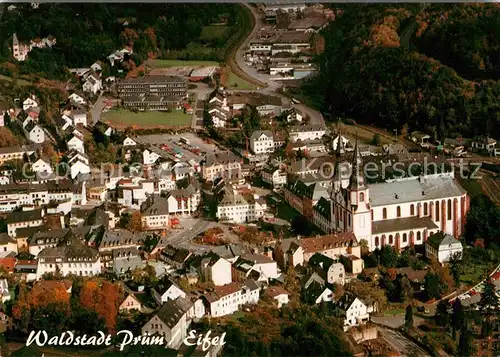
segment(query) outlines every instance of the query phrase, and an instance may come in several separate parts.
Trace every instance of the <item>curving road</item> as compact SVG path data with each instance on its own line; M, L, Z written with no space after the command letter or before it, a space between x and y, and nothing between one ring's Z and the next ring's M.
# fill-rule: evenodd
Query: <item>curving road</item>
M242 43L236 52L236 62L239 68L249 76L258 81L266 83L267 87L259 89L259 92L264 94L275 95L281 97L284 104L290 104L290 99L277 91L281 88L281 83L271 80L271 75L260 73L254 68L246 65L244 58L244 53L250 42L254 38L257 33L265 24L258 9L246 3L242 4L247 7L251 12L254 18L255 25L249 36ZM291 104L305 115L310 116L310 124L321 125L325 126L325 122L321 113L303 104Z

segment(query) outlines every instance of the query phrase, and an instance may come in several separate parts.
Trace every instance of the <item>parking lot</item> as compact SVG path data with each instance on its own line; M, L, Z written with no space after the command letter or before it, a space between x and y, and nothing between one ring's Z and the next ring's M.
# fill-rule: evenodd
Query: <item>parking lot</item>
M201 158L205 156L206 153L212 153L218 151L220 151L215 144L209 143L192 133L184 133L179 135L163 134L158 134L141 136L137 138L138 142L145 145L150 144L156 145L171 153L178 158L184 160L193 160L197 161ZM181 138L186 139L181 143Z

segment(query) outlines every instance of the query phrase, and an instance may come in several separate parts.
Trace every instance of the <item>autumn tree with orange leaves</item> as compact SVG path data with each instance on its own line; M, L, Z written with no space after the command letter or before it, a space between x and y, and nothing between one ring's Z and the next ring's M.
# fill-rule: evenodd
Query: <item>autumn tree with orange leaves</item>
M105 281L104 280L100 286L96 280L89 280L84 283L80 293L80 304L85 308L89 310L94 311L101 317L104 319L108 332L113 332L116 327L116 317L117 319L119 305L122 299L121 291L118 285Z

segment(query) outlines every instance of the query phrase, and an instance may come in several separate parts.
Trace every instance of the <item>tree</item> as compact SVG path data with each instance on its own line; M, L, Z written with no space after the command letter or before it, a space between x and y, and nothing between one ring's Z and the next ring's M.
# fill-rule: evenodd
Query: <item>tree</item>
M413 309L411 305L411 304L407 306L405 314L405 329L409 329L412 328L413 324Z
M372 140L372 145L379 146L381 143L381 138L380 134L376 133L378 134L374 134Z
M391 267L396 267L397 263L398 256L396 251L393 247L389 245L384 245L380 251L380 262L383 266L388 268Z
M484 289L481 295L480 301L478 303L481 313L489 316L498 311L499 307L499 300L496 294L496 290L495 285L489 276L484 285Z
M442 300L440 300L436 308L436 312L434 318L436 322L437 325L444 327L448 327L448 326L450 322L450 316L448 312L449 305L448 301Z
M495 239L500 236L500 207L492 202L487 196L480 195L475 197L471 201L471 207L467 215L465 230L465 236L467 241L472 244L479 238L484 239L486 247Z
M131 214L130 219L126 227L129 230L133 232L139 232L143 230L143 226L142 215L139 211L136 211Z
M424 288L425 294L428 300L433 299L439 299L441 295L441 285L439 279L439 278L436 273L430 272L428 273L427 273L424 279Z
M360 242L359 241L362 256L364 256L368 254L369 253L369 249L368 242L366 239L361 239Z
M471 331L467 326L463 326L465 327L460 331L460 335L458 347L457 355L461 357L469 357L474 355L473 340L473 336Z
M465 322L465 315L463 307L461 303L460 299L456 298L453 303L452 310L451 322L452 328L452 336L455 340L456 336L456 332L461 330L464 326Z

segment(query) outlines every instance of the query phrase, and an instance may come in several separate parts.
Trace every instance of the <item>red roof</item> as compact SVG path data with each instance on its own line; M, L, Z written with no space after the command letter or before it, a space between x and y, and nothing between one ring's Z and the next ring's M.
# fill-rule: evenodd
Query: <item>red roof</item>
M275 287L270 287L265 290L266 294L273 298L275 298L280 295L290 295L285 289L279 286L273 286Z
M16 265L30 265L37 266L37 260L18 260Z
M222 286L216 286L214 290L218 297L220 298L234 293L242 289L238 282L233 282Z

